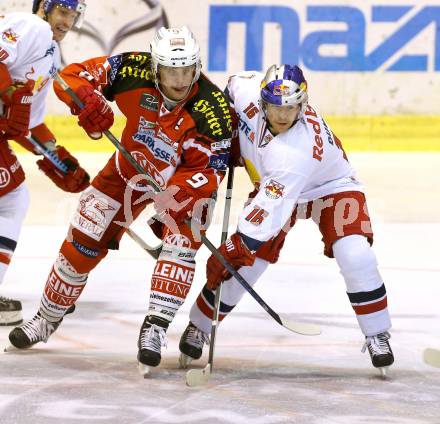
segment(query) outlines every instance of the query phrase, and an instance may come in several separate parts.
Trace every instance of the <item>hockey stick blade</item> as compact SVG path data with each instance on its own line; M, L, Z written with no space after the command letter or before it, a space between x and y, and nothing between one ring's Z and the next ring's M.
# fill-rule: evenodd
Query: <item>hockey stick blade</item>
M431 348L428 348L424 350L423 355L423 359L425 363L434 367L440 368L440 350Z
M130 228L126 228L126 233L137 243L151 256L155 259L159 259L158 258L162 250L162 243L159 244L155 247L150 246L140 237Z
M321 334L321 328L316 325L297 321L293 321L287 320L281 317L280 318L282 326L295 333L303 335L313 336Z
M186 382L187 386L191 387L195 387L200 386L206 384L209 380L211 376L211 372L210 365L209 363L202 369L190 369L186 374Z

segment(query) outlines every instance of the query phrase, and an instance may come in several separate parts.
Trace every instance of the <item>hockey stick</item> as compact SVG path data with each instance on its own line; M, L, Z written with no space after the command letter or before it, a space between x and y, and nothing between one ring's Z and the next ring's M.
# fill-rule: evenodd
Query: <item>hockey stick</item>
M272 318L281 325L291 331L299 334L308 335L319 335L321 331L319 326L298 322L291 322L279 316L253 289L247 282L232 266L221 254L213 244L202 234L199 235L202 242L227 270L249 293ZM124 157L134 168L139 174L143 175L149 184L158 192L163 191L160 186L141 166L131 155L113 134L108 130L103 132L106 136ZM78 107L83 108L84 106L80 99L61 77L58 73L54 78L71 97ZM191 228L191 220L185 220L185 224Z
M145 242L141 237L130 228L129 227L126 229L126 233L144 250L151 256L155 259L158 259L162 249L162 243L158 244L156 247L152 247Z
M208 363L203 369L190 369L186 374L186 384L191 387L206 384L212 374L214 357L214 353L217 329L219 322L220 303L221 299L222 284L220 284L215 291L215 295L213 313L213 317L211 327L211 335L210 339ZM223 219L221 241L221 245L227 240L230 212L234 173L234 166L230 165L228 175L226 193Z
M54 151L49 150L49 149L37 140L31 136L25 138L33 145L37 152L44 156L47 159L60 171L64 174L67 174L68 170L67 165L60 160Z
M438 349L430 348L426 348L423 353L423 359L425 363L434 367L440 368L440 350Z

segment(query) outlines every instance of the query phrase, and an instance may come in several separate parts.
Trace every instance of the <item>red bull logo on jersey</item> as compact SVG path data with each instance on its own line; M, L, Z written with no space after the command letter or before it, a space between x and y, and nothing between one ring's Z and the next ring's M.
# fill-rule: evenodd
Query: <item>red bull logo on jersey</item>
M13 44L15 44L18 40L19 36L11 29L8 29L2 33L2 37L3 41Z
M264 187L266 195L270 198L273 199L277 199L283 196L283 191L285 187L285 186L272 179L267 183L266 183Z

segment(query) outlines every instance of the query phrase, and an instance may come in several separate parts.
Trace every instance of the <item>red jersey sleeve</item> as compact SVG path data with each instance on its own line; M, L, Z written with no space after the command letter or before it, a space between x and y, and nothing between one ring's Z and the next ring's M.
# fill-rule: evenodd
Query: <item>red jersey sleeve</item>
M60 73L61 77L75 93L80 86L90 86L102 92L109 83L108 74L109 65L107 56L99 57L90 59L81 63L73 63L64 68ZM57 97L71 108L74 103L71 97L63 89L55 80L54 85L54 90Z

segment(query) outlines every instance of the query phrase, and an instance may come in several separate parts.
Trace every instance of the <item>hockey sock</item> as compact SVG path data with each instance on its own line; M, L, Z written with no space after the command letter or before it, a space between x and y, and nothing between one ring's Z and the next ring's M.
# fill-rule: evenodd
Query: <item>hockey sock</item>
M40 314L50 322L57 322L61 320L68 308L75 303L84 288L87 281L88 273L82 274L78 273L60 251L58 258L53 266L46 283L40 305Z
M151 284L150 302L148 315L153 315L171 322L174 318L177 311L184 302L193 281L195 269L195 263L193 262L171 259L167 260L159 259L156 264L152 277Z
M387 331L391 328L391 322L387 306L387 295L385 286L377 268L377 261L374 253L365 237L360 235L352 235L343 238L334 243L333 248L334 254L346 283L348 297L354 310L362 332L367 336L372 336Z

